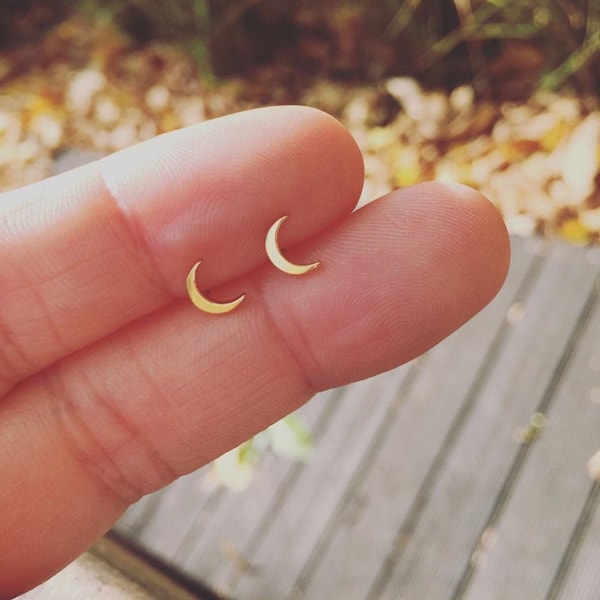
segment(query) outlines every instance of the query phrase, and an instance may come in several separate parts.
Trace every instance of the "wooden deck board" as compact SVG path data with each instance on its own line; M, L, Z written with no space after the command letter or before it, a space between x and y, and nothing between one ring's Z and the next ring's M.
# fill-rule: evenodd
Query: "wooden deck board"
M589 511L582 513L581 529L575 537L570 553L564 557L564 562L553 582L554 587L546 600L597 599L600 594L600 547L600 482L596 482L590 492L588 499Z
M546 425L528 453L520 478L496 525L488 531L488 547L478 559L482 562L465 597L469 600L493 600L521 595L529 600L545 600L593 485L586 472L586 462L598 450L600 429L600 409L590 401L591 368L589 358L600 339L600 304L594 292L593 307L581 318L579 336L573 340L573 353L567 357L563 375L547 404Z
M276 494L286 474L298 466L291 461L273 461L268 455L267 464L258 471L251 490L236 494L228 494L222 489L215 488L208 480L208 468L201 469L182 478L163 489L143 498L128 510L117 526L118 532L137 541L141 546L151 548L157 556L171 563L178 563L181 556L180 566L188 559L190 553L200 544L202 539L210 539L212 529L220 532L214 544L216 552L221 558L220 542L228 540L226 530L221 528L236 522L234 529L238 535L243 536L243 531L254 526L251 517L256 517L257 511L251 509L251 504L260 503L263 489L269 498ZM308 404L299 410L298 414L309 429L313 430L322 416L324 406L317 402ZM161 540L157 548L156 540Z
M247 549L247 557L257 568L242 574L241 582L242 586L248 583L254 588L258 583L260 594L279 598L281 593L286 594L290 586L298 577L303 567L310 558L332 516L345 498L345 493L354 478L356 466L369 448L374 438L385 424L395 403L399 390L410 372L410 366L391 372L388 377L378 377L345 389L343 394L337 401L337 411L322 439L313 461L297 480L287 502L265 525L265 530L258 535ZM237 589L239 577L234 576L229 582L228 588L238 597L245 597L245 592ZM267 575L272 569L280 575L274 579ZM253 597L253 592L247 597Z
M298 477L303 468L303 464L277 459L269 455L265 461L264 468L259 469L251 488L239 494L227 494L213 512L211 523L194 539L189 539L184 555L181 551L176 559L177 565L188 573L210 578L216 588L224 589L231 573L243 569L248 559L244 557L244 550L263 522L271 517L276 511L275 506L285 504L289 488ZM316 437L320 430L331 416L324 401L329 395L325 394L316 402L308 405L298 412Z
M567 342L595 283L587 264L579 260L570 260L579 250L555 246L540 270L523 303L523 316L510 331L505 344L478 395L477 401L454 447L447 457L443 472L430 491L430 501L409 540L401 561L394 569L382 598L414 597L439 598L460 598L468 587L473 573L472 555L480 549L489 528L494 525L519 476L523 455L528 450L514 439L515 430L528 424L531 416L545 404L547 387L561 362Z
M202 483L204 471L195 473L133 506L117 528L135 542L235 600L259 600L343 598L347 600L524 598L595 599L600 593L597 564L600 554L600 520L597 497L590 505L591 484L584 463L600 446L600 406L590 401L590 390L600 386L600 372L593 368L600 360L597 288L600 252L515 238L510 278L497 299L470 323L417 361L384 375L315 398L305 409L307 421L317 430L315 457L305 466L269 456L250 489L240 494L210 491ZM548 416L547 427L533 444L521 444L514 432L529 423L532 414L542 409Z
M329 526L330 534L325 536L316 554L320 558L305 566L294 587L307 598L353 597L358 598L366 597L395 542L396 532L403 522L412 521L415 504L435 473L438 457L443 456L454 423L460 419L470 394L473 374L480 373L495 350L496 333L503 323L514 298L531 266L532 254L512 271L506 286L495 304L418 361L413 383L400 400L399 408L383 439L377 438L375 446L359 467L362 471L344 506L338 507L336 518Z

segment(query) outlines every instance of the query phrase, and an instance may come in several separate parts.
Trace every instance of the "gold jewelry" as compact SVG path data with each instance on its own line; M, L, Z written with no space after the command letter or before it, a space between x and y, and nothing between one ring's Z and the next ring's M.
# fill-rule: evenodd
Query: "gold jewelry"
M199 309L210 314L222 314L230 312L238 306L245 299L245 294L243 294L233 301L225 303L217 303L209 300L201 294L197 286L195 277L197 269L201 263L199 260L192 268L189 273L186 280L186 286L188 295L193 304Z
M300 265L292 263L283 256L279 247L277 238L280 227L287 217L287 215L277 220L270 228L267 233L265 241L265 246L266 252L271 262L280 270L286 273L294 275L301 275L310 272L320 265L320 261L306 265Z

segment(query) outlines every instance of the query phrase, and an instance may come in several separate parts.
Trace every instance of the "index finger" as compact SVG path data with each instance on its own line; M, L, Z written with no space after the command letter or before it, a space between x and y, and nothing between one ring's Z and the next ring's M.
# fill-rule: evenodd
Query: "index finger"
M364 180L361 155L352 139L337 121L322 112L302 107L277 107L240 113L167 134L77 170L5 195L0 200L0 369L0 393L66 355L93 342L184 294L185 274L196 261L203 258L201 278L207 289L250 271L264 261L263 239L270 224L285 213L291 216L281 239L284 245L306 240L352 211Z

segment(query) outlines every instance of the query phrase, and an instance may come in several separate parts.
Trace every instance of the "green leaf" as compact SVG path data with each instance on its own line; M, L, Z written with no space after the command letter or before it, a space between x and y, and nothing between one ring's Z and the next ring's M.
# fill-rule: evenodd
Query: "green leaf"
M245 444L240 447L234 449L217 458L211 465L209 474L209 478L217 484L225 487L235 492L240 492L246 489L250 484L254 475L254 461L248 460L247 456L243 457L242 449Z
M271 426L268 430L272 449L279 455L298 460L307 460L312 453L313 449L312 439L308 430L302 421L296 415L289 415Z

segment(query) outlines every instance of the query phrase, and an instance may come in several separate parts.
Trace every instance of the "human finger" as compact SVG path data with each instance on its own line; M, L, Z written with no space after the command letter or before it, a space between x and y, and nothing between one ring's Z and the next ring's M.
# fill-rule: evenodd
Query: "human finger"
M210 460L297 407L318 390L369 376L413 358L442 339L485 305L499 289L506 273L509 255L506 231L496 210L474 191L435 184L400 191L359 211L304 245L290 249L287 256L300 263L321 259L320 267L305 277L289 277L267 266L214 292L233 296L243 287L248 293L247 301L232 313L217 317L201 313L186 301L175 303L107 339L76 354L15 389L0 408L0 458L6 484L0 502L4 533L0 538L0 589L21 590L45 577L79 553L113 523L128 503Z
M361 156L351 136L331 116L307 107L277 107L240 113L161 136L82 168L0 197L0 354L0 395L20 380L186 293L180 282L192 265L202 257L201 282L208 289L253 269L265 260L261 239L271 223L284 214L292 214L282 237L288 245L313 236L352 211L361 190L363 174Z

